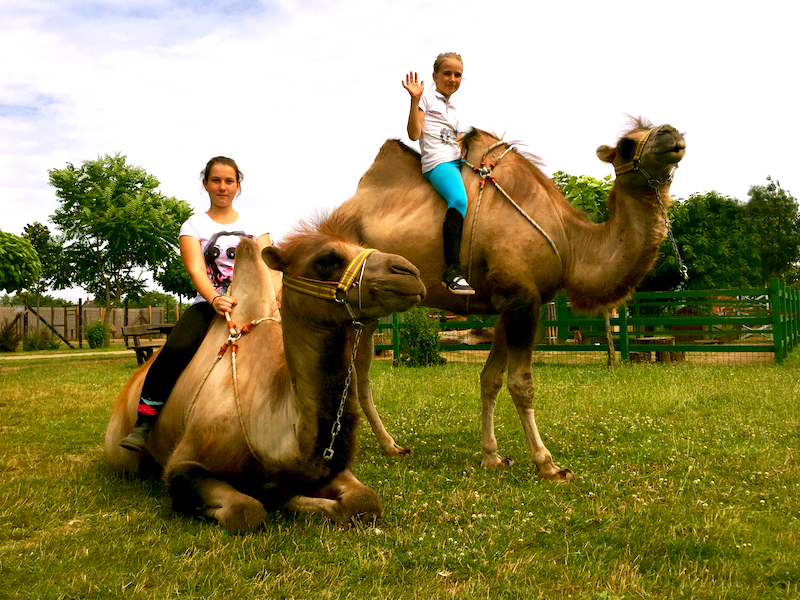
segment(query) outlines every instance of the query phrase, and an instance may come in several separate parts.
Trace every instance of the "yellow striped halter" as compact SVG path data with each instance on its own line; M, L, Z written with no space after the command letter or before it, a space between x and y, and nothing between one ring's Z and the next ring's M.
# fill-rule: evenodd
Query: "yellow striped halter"
M347 299L348 292L354 287L358 287L358 308L363 314L361 287L366 262L370 254L377 250L366 247L349 264L339 281L323 281L297 276L283 276L283 287L318 298L332 301L343 304L351 318L355 320L357 316L353 308Z

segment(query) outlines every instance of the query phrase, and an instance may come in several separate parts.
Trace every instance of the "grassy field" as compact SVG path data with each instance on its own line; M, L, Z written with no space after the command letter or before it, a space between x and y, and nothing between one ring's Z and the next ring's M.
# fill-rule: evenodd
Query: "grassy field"
M9 361L0 356L0 598L27 599L127 598L132 599L377 598L410 599L467 598L800 598L800 463L797 452L800 429L800 361L796 355L783 365L624 365L611 372L597 365L534 365L538 425L558 464L573 469L578 480L564 486L536 480L516 413L506 391L498 399L497 433L501 451L517 460L505 471L480 469L478 364L452 363L441 367L409 369L378 360L372 370L377 406L398 442L413 449L413 455L401 460L384 458L366 424L359 431L361 449L354 472L381 496L385 512L375 528L337 526L320 518L273 513L260 530L234 538L214 523L175 514L159 481L119 480L105 462L101 441L114 396L136 367L133 356Z

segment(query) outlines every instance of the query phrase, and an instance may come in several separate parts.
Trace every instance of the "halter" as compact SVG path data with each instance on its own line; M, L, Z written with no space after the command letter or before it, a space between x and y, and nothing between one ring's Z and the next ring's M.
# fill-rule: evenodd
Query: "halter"
M650 176L641 166L641 158L648 140L654 131L658 132L664 125L659 125L648 130L644 136L637 143L632 160L619 166L615 167L615 174L618 176L632 172L638 171L644 176L648 184L655 192L666 228L679 266L679 271L685 281L689 278L688 273L688 269L682 259L665 209L662 200L660 187L668 184L672 182L674 172L677 167L677 163L673 167L664 181L660 181Z
M345 306L352 320L358 317L347 299L347 295L351 287L359 287L358 309L362 311L361 283L367 259L375 250L368 248L362 250L351 262L338 282L332 281L321 281L303 277L283 276L283 287L317 298L334 301Z
M323 452L323 458L326 462L331 460L335 454L333 448L335 440L341 428L341 420L344 410L360 341L364 327L364 323L358 320L355 312L347 299L347 294L352 287L358 287L358 308L363 317L362 296L362 281L367 259L376 249L368 248L362 250L349 264L339 281L321 281L303 277L283 276L283 287L318 298L333 301L344 305L350 316L356 334L343 390L335 420L331 429L331 439L329 445Z

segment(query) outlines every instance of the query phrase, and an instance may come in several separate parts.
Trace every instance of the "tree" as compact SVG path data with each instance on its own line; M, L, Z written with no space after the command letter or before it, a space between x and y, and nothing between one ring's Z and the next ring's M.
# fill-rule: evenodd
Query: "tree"
M39 306L38 298L48 289L63 289L70 286L69 269L63 262L63 248L61 243L52 237L48 227L37 222L26 225L22 236L30 242L37 254L42 265L42 270L39 280L30 288L37 296L37 306Z
M128 166L125 156L118 154L85 161L79 169L68 163L65 169L49 170L49 179L62 203L51 219L64 235L65 258L73 272L72 281L84 287L97 296L103 297L108 308L117 307L125 295L143 293L145 275L162 267L175 252L180 225L192 213L188 203L167 197L156 191L159 181L140 167ZM106 311L106 320L111 311Z
M757 286L761 283L758 268L758 235L744 217L743 205L737 200L713 191L705 194L693 194L686 201L676 200L670 208L670 219L673 234L682 257L688 268L689 281L684 282L669 237L661 245L661 256L654 268L636 288L640 291L665 291L679 289L716 289Z
M34 248L28 240L18 236L0 231L0 289L9 292L17 292L35 285L39 279L42 269L42 265Z
M767 176L767 186L752 186L748 192L750 199L745 206L744 216L758 234L760 241L760 271L762 282L767 283L771 278L776 277L785 280L788 272L792 265L800 260L800 215L798 211L798 203L792 195L781 188L780 183Z
M188 298L196 296L197 293L193 283L179 255L172 255L163 266L158 271L153 278L165 291L173 293L179 296Z
M610 215L606 204L613 182L610 174L601 181L593 177L584 175L579 177L558 171L553 174L552 180L571 204L586 215L589 220L594 223L601 223L607 221Z

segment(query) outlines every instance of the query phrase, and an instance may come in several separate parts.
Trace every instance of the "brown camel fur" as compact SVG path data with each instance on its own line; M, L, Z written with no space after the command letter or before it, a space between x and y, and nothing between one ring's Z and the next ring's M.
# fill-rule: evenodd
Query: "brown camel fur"
M541 305L565 289L575 309L597 312L622 301L653 265L666 231L660 200L665 212L670 205L669 186L672 172L685 153L684 137L668 124L649 132L651 124L641 120L612 147L600 146L597 157L618 167L632 163L638 142L647 136L636 170L618 175L608 201L611 217L605 224L593 224L575 210L534 163L514 149L501 157L510 145L502 144L488 152L487 165L499 160L491 173L498 184L549 236L560 254L560 258L548 242L494 186L487 181L476 223L474 219L482 177L465 164L461 169L469 199L460 257L467 280L477 290L474 297L451 295L440 283L444 267L441 227L447 206L421 174L419 154L396 140L385 142L372 166L361 179L355 195L338 208L335 214L355 222L361 243L404 256L419 268L428 291L424 305L463 314L499 314L494 340L480 378L481 386L483 467L500 467L511 463L499 455L493 422L496 397L503 383L503 372L508 369L507 385L518 412L539 477L562 481L570 480L572 473L555 465L537 430L533 408L534 386L531 376L532 348ZM374 407L368 375L372 347L364 343L358 355L359 400L384 451L391 456L405 453L384 427ZM482 130L466 135L462 145L468 164L477 165L498 139Z
M246 238L239 244L231 292L240 301L230 318L240 326L268 316L239 339L235 362L239 401L234 390L231 347L200 384L230 334L222 317L213 323L201 348L181 377L147 439L146 453L140 454L120 448L119 441L128 433L135 419L139 394L149 362L134 374L118 398L110 418L105 441L107 458L121 474L138 474L147 462L160 466L177 510L197 511L220 522L229 533L254 529L266 516L265 509L285 507L293 511L316 511L343 523L358 515L374 518L380 513L380 501L374 491L359 482L349 469L356 450L354 430L358 415L354 385L349 386L331 459L323 459L346 385L354 341L353 320L344 304L312 296L284 287L279 315L274 290L264 261L286 275L337 281L351 261L363 248L350 242L352 232L339 228L335 220L298 230L281 248L267 247L259 257L256 243ZM376 251L368 257L359 289L351 288L346 297L358 318L373 319L410 308L422 298L425 291L416 268L404 258Z

